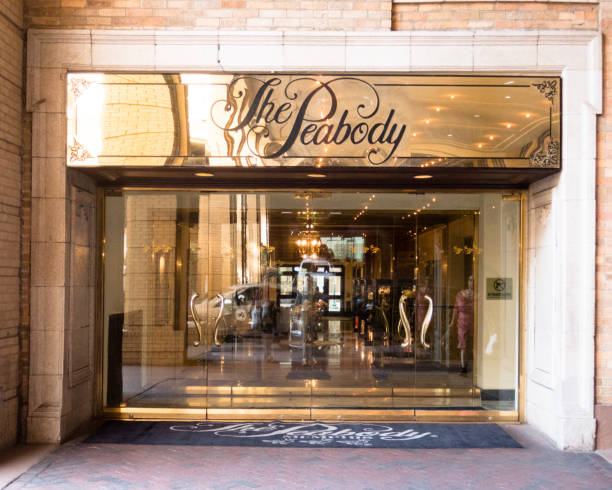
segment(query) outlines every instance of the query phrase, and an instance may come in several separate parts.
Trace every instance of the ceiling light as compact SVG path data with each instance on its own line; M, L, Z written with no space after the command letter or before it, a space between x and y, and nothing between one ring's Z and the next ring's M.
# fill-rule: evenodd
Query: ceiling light
M416 131L415 133L414 131L412 134L413 137L416 137L417 135Z
M505 96L505 99L511 99L511 96Z
M215 175L211 173L202 172L199 172L194 174L194 175L200 177L211 177Z
M430 120L428 118L426 121L425 119L425 124L430 124Z
M428 179L433 177L432 175L422 174L423 175L418 175L414 176L414 179Z
M494 141L494 136L492 135L491 135L487 138L492 141L493 139Z
M504 82L504 84L508 85L510 84L514 84L514 81L506 81L508 82Z
M526 118L530 118L531 116L531 114L530 113L526 113L525 116Z
M512 126L512 124L510 123L506 123L505 125L509 130Z
M436 112L440 112L441 108L440 110L440 107L437 107L435 108Z
M326 175L324 174L307 174L308 177L315 178L326 178Z
M473 118L474 116L474 118L478 118L481 116L478 114L474 114Z
M451 134L446 135L449 137L450 137L454 136Z
M454 99L455 97L455 95L450 95L450 99Z

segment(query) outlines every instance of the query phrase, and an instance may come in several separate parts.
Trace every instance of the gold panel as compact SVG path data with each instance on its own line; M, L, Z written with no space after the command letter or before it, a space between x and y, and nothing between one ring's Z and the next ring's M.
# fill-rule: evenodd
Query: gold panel
M383 422L387 421L406 422L476 422L519 423L519 411L438 410L384 409L347 409L343 408L327 409L323 408L303 409L266 409L210 408L206 410L189 409L125 408L118 409L108 408L103 411L107 419L140 420L194 420L269 421L275 420L292 421L325 421L329 422L350 421L362 421Z
M416 397L469 397L480 396L480 389L476 388L418 388L410 387L406 388L398 387L393 387L393 396Z
M185 386L185 394L190 395L231 395L232 391L232 386L211 386L195 385Z
M310 419L310 409L217 409L209 408L207 411L209 420L234 420L238 421L249 420L280 420L287 421L294 420L301 421Z
M318 409L312 408L312 420L321 421L408 421L414 421L415 410L379 410L357 409L353 410L349 409Z
M242 167L293 166L336 167L343 166L544 168L559 169L561 156L560 122L561 79L557 77L447 75L375 75L355 74L333 75L299 74L108 74L74 73L68 75L68 165L164 166L169 165Z
M414 408L419 407L447 407L451 408L456 407L467 407L478 406L481 399L454 397L393 397L393 408L404 407L410 407Z
M208 396L203 404L209 408L232 408L232 402L233 398L230 396Z
M233 396L243 396L248 395L252 396L273 395L282 395L286 396L293 395L310 396L312 388L304 386L272 387L259 386L251 387L237 387L235 386L231 388Z
M311 399L309 396L303 397L289 397L281 396L277 397L255 396L241 396L232 398L232 408L258 408L275 407L306 408L310 407Z
M322 408L325 407L343 407L352 408L356 407L377 408L391 408L393 405L393 398L389 397L363 397L337 396L329 397L320 396L316 397L312 397L312 407Z
M202 420L206 418L206 409L176 408L153 408L123 407L121 408L104 408L104 417L111 419L128 419L151 420Z
M475 410L471 411L465 410L415 410L416 421L426 422L430 421L435 422L455 422L459 421L464 422L519 422L518 411L483 411Z
M389 397L393 395L393 391L392 388L362 387L312 387L312 396L343 396L366 397Z

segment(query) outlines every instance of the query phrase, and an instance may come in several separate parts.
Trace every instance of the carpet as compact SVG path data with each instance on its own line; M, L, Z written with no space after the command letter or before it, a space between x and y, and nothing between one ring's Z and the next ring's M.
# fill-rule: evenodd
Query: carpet
M523 447L496 424L443 424L421 423L325 423L321 422L301 423L275 422L182 422L106 421L97 432L83 442L87 444L195 445L226 446L295 447L327 447L332 448L351 447L419 449L464 448L518 448Z

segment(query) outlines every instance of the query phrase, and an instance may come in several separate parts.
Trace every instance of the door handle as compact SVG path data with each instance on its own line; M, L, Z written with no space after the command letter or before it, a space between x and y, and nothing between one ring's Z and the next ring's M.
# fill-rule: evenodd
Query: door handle
M193 342L193 346L197 347L201 344L202 340L202 327L198 316L196 312L195 306L195 302L199 295L197 292L191 296L189 304L192 317L196 326L198 333L199 340Z
M221 346L222 342L218 338L218 333L220 326L220 322L224 321L223 314L225 303L225 297L220 293L215 296L220 300L219 312L217 318L215 322L214 337L214 342L216 346Z
M405 335L404 340L401 344L402 347L407 347L411 345L411 329L409 321L406 312L406 307L405 303L407 298L407 294L402 294L399 301L399 306L400 318L398 328L403 327Z
M424 319L421 326L421 343L425 348L429 348L431 344L427 344L425 340L426 334L430 324L432 318L433 310L433 301L429 295L424 295L424 298L428 301L429 305Z

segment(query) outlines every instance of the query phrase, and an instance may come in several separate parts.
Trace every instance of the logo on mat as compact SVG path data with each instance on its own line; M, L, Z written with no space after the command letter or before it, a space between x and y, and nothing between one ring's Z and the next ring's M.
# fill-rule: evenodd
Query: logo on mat
M352 424L350 428L343 428L335 425L322 423L300 424L293 424L274 422L266 424L252 423L238 423L221 426L211 423L203 422L190 425L171 426L169 430L184 432L211 433L219 437L246 438L255 438L267 443L277 445L303 444L310 445L326 445L334 443L363 447L369 447L378 440L383 441L407 441L431 437L436 439L438 436L429 432L419 432L412 429L398 430L388 426L375 424Z

